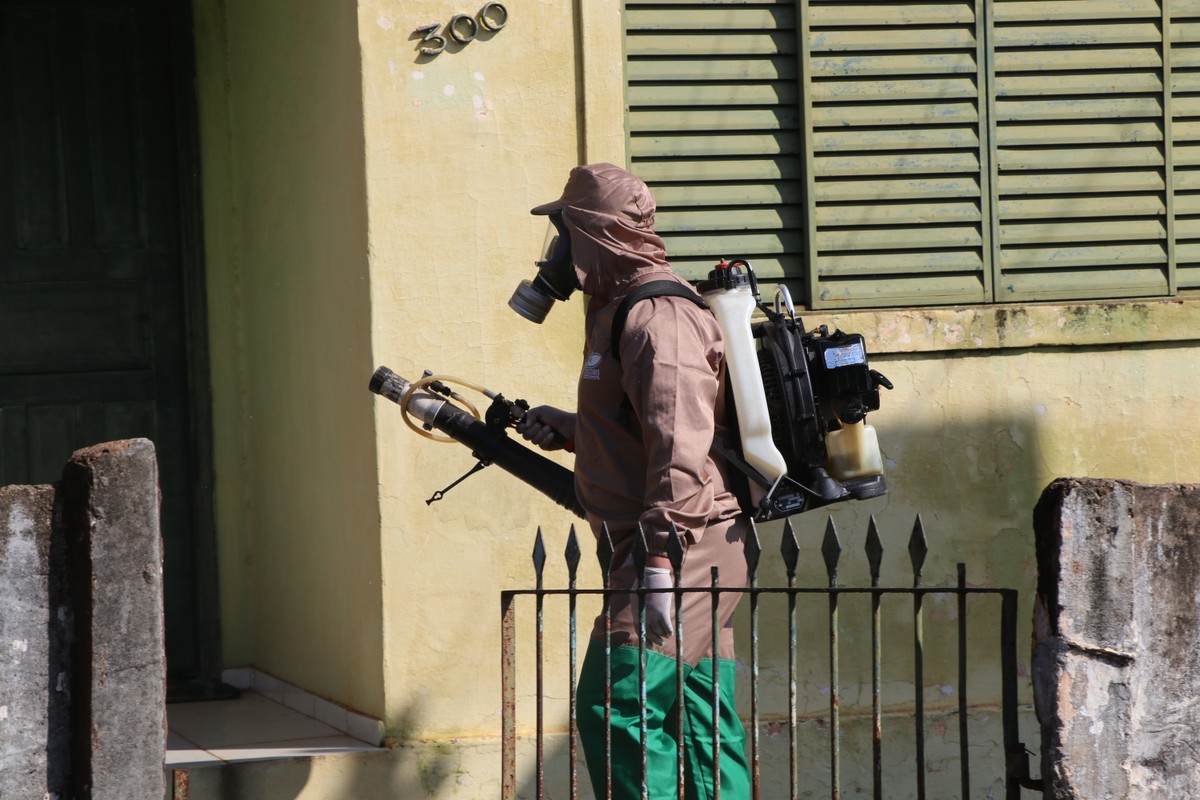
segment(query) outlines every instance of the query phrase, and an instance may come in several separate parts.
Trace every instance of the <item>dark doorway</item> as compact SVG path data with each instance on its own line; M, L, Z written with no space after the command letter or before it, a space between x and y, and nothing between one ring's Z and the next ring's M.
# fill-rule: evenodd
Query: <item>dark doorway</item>
M215 620L208 486L208 415L204 360L202 304L187 287L199 284L195 202L192 98L180 102L181 70L192 71L179 4L131 0L0 0L0 301L0 484L54 482L73 449L105 441L142 436L155 442L161 483L168 668L174 685L204 684L214 678Z

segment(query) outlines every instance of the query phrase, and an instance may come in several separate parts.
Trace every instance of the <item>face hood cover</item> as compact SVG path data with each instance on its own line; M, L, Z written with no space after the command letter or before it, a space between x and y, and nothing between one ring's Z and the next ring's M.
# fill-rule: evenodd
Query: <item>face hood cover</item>
M600 163L573 168L560 199L533 208L531 213L542 215L561 212L570 233L575 271L581 288L597 302L606 303L621 292L634 279L650 273L670 272L663 241L654 231L655 202L649 188L643 181L615 165Z

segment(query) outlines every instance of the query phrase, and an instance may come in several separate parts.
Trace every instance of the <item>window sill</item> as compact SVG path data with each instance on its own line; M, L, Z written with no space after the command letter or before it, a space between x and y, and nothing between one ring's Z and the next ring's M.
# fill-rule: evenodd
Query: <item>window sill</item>
M1115 346L1153 342L1195 341L1200 338L1200 296L1194 293L1184 297L1161 300L1131 300L1044 304L1019 304L955 307L914 307L897 309L827 312L803 311L804 327L811 329L823 324L864 335L870 354L935 352L1015 348Z

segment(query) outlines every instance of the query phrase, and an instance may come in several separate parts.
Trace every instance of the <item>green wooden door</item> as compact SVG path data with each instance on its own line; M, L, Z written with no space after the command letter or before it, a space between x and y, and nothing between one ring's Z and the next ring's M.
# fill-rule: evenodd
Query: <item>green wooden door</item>
M73 449L120 438L147 437L156 444L162 493L168 662L174 676L194 676L198 665L196 553L191 494L187 354L184 322L176 125L169 42L164 4L136 1L0 0L0 484L54 482Z

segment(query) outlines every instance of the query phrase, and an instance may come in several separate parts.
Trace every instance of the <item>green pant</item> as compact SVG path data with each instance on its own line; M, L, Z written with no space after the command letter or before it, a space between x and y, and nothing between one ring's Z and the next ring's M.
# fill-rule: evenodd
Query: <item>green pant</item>
M682 701L677 695L675 658L647 650L646 683L646 784L650 800L677 797L677 746L678 714L684 714L684 744L685 800L709 800L714 796L712 660L703 658L695 667L683 664L684 682ZM616 645L612 649L611 767L613 800L638 800L642 797L639 672L637 647ZM598 800L606 798L604 660L604 643L592 640L585 657L578 686L577 707L579 730L589 774ZM719 659L719 713L721 800L746 800L750 795L750 775L744 751L745 734L734 707L735 662Z

